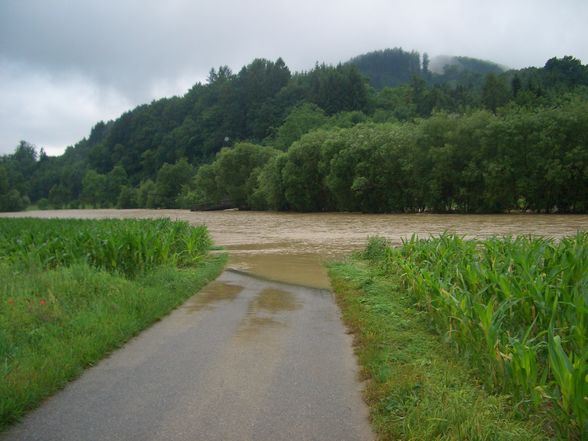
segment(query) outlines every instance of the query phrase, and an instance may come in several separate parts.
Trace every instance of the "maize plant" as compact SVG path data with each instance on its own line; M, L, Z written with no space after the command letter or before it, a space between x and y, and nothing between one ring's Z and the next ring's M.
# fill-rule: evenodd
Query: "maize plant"
M206 227L193 227L185 222L173 222L167 219L147 220L83 220L69 219L65 220L11 219L0 219L0 259L13 263L25 265L35 265L45 268L52 268L84 262L94 267L128 276L133 276L160 265L189 266L201 261L208 251L211 243Z
M410 238L397 248L383 245L383 238L372 238L365 257L385 271L401 274L404 285L417 307L427 311L435 328L477 369L489 388L512 395L519 407L529 409L554 408L566 426L564 437L573 438L588 434L588 233L582 232L557 242L550 239L534 237L512 237L471 240L448 234L429 239Z

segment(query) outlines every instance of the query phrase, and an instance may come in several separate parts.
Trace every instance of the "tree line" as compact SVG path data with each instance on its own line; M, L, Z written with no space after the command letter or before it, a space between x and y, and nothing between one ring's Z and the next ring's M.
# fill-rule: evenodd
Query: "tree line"
M255 60L235 74L226 66L211 70L207 83L198 83L182 97L165 98L136 108L113 121L98 123L87 137L58 157L50 157L23 140L12 154L0 157L0 211L20 210L31 204L41 207L189 207L195 203L228 200L241 208L317 211L330 210L379 212L422 211L496 212L515 209L582 212L588 210L581 196L586 192L586 137L578 121L584 122L588 92L588 67L573 57L553 58L543 67L502 72L483 71L485 64L468 71L477 61L463 58L458 77L453 67L445 70L446 79L429 73L425 56L417 69L419 54L391 50L388 55L407 59L400 69L404 79L396 87L373 88L354 64L317 65L308 72L291 73L283 61Z
M374 213L434 211L438 212L491 213L517 210L543 212L588 212L588 101L573 100L555 109L549 108L526 110L514 107L495 114L484 109L460 116L439 112L429 118L405 123L361 123L349 128L323 128L306 134L285 152L262 146L244 143L222 150L213 163L199 168L193 180L183 188L181 195L185 204L229 199L240 209L256 209L310 211L358 211Z

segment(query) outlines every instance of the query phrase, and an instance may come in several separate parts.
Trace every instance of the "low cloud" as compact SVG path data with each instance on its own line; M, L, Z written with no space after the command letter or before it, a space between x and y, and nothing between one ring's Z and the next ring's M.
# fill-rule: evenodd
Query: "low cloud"
M0 133L0 145L2 154L13 151L19 140L24 139L46 150L48 154L59 154L63 152L64 147L88 135L91 128L98 120L115 118L130 107L131 103L114 89L101 86L80 74L75 72L63 72L57 75L25 65L3 61L0 66L0 119L2 126Z
M317 62L336 63L372 50L396 47L439 55L458 55L487 59L509 67L541 66L552 56L573 55L588 63L588 28L585 24L588 17L588 3L584 0L544 0L496 1L464 0L395 2L387 0L300 0L296 2L276 0L203 0L196 2L188 0L87 0L1 0L0 5L0 154L12 150L20 138L60 151L87 135L94 122L111 118L134 106L162 96L182 94L197 81L204 81L210 68L228 64L235 72L256 57L274 59L281 56L292 70L308 70Z

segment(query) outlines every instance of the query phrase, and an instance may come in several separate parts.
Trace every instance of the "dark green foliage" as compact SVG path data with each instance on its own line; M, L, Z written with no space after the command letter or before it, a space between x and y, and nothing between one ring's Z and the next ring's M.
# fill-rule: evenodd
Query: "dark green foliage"
M335 68L324 65L317 65L303 80L309 85L308 100L323 109L328 115L332 115L342 111L365 110L368 104L368 93L365 79L353 65L339 65Z
M189 183L193 175L193 170L191 165L184 159L183 159L172 165L167 163L162 166L157 175L156 188L156 199L155 206L165 208L177 208L176 200L183 186Z
M267 209L277 211L284 211L289 209L289 205L286 199L284 189L284 185L282 177L283 170L287 160L287 155L282 153L273 156L261 170L258 176L257 188L256 188L252 199L253 203L252 208L257 209Z
M504 72L504 68L492 62L468 57L450 57L443 68L443 74L439 75L440 76L434 80L438 81L457 81L464 82L466 81L475 82L489 74L493 74L498 75Z
M421 73L428 72L428 56L427 59L427 67L421 70L420 56L418 52L407 52L399 48L371 52L351 59L349 63L355 65L359 70L363 74L370 79L370 84L374 87L378 89L386 87L395 87L407 83L415 76L421 75Z
M327 211L332 209L328 191L324 184L325 171L321 159L323 147L328 140L330 132L321 130L306 135L289 149L282 171L282 183L284 191L284 196L290 208L295 211Z
M266 197L265 203L269 208L309 211L413 212L417 211L502 212L510 210L530 210L542 212L585 212L588 205L588 101L572 101L558 108L527 111L516 108L497 116L485 111L479 111L461 117L440 113L416 123L360 124L348 129L319 130L306 135L292 145L279 161L274 161L258 176L258 191Z
M235 207L243 209L250 209L254 205L252 199L258 184L258 176L263 166L279 152L269 147L264 147L247 143L240 143L232 148L224 148L217 156L213 164L200 167L192 186L195 190L194 203L217 203L224 200L228 201ZM192 189L185 189L186 192Z
M69 190L63 185L60 183L53 186L49 192L49 201L52 206L58 209L64 207L72 199Z
M268 142L273 146L282 150L287 150L291 144L301 138L305 134L326 124L328 120L323 110L315 104L306 103L292 109L282 124L277 130L274 137Z
M348 63L357 67L359 71L369 79L372 86L377 89L382 89L386 87L396 87L410 83L415 76L423 79L432 84L446 84L479 85L485 76L490 73L498 75L504 72L504 68L492 62L468 57L452 57L444 56L436 57L431 61L428 54L424 53L421 60L420 54L415 51L408 52L399 48L371 52L351 59ZM431 64L435 66L435 71L431 71Z
M107 190L108 186L108 180L107 176L98 173L94 170L88 170L85 175L82 182L83 188L81 197L83 202L90 205L95 208L99 207L106 206L108 198Z
M138 206L137 199L137 191L128 186L121 187L117 201L116 207L120 209L126 209L135 208Z
M555 57L548 60L545 65L545 83L549 86L556 86L569 88L578 85L588 85L588 66L582 65L581 61L571 56L564 56L563 58L559 59Z
M491 73L486 76L482 91L482 103L486 109L495 112L500 107L505 105L509 100L510 94L506 84L503 79L498 77L495 74Z
M137 191L136 197L137 203L139 207L153 208L157 208L157 191L156 184L150 179L146 179L148 180L142 181Z
M121 191L122 187L129 185L127 174L125 168L121 164L117 164L108 175L107 187L108 199L108 203L112 206L116 204Z
M30 202L28 195L31 188L31 183L29 178L34 172L37 162L37 153L34 147L25 141L21 141L12 155L0 157L0 211L16 211L23 210Z
M103 207L189 208L199 203L231 200L241 208L311 210L422 211L498 212L512 210L587 212L585 111L588 98L588 68L572 57L550 59L544 67L505 72L493 63L462 57L446 57L444 73L436 73L435 62L416 53L393 49L360 56L345 65L316 65L311 71L292 74L282 60L257 59L235 74L226 66L211 70L207 84L197 84L183 96L159 100L133 109L114 121L97 123L89 135L59 157L51 157L22 140L13 154L0 157L0 211L20 210L43 199L55 208L86 206ZM240 144L265 145L289 152L282 158L270 161L274 154L258 156L254 147L242 158L235 153L217 156L221 149ZM360 74L363 65L373 80L391 74L397 86L374 90ZM221 158L232 166L217 166ZM476 110L487 109L496 117Z

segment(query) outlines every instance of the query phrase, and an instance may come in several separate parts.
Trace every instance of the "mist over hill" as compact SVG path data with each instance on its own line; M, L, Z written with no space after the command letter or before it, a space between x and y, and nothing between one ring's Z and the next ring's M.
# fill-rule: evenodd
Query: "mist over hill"
M401 48L394 48L371 52L354 57L348 63L356 66L361 73L368 78L371 86L377 89L385 87L395 87L410 82L414 76L419 76L431 83L442 83L450 81L472 81L481 82L488 73L499 74L504 72L508 69L493 62L467 57L440 55L430 59L427 53L420 54L416 51L405 51Z

